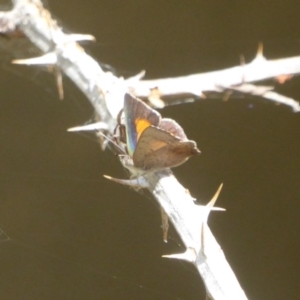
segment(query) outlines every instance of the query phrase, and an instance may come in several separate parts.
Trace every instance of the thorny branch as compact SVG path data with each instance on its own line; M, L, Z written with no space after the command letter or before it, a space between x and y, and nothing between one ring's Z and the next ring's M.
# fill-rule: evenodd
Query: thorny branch
M40 58L18 60L14 63L52 65L58 68L70 78L86 96L94 108L98 116L98 127L109 135L112 135L117 122L117 115L123 105L124 95L128 90L141 97L146 97L163 107L161 97L186 93L199 96L208 91L224 92L228 90L257 95L288 105L295 111L300 111L299 104L294 100L270 91L269 88L258 87L249 83L269 78L273 78L300 73L300 57L287 58L269 61L262 56L262 47L255 59L249 64L223 70L174 78L151 80L141 80L144 74L140 74L135 77L126 80L119 78L108 72L104 72L96 61L86 54L84 50L77 42L85 39L92 40L90 35L73 34L69 35L65 34L39 0L13 0L14 7L11 11L0 13L0 32L6 34L19 30L45 54ZM154 196L170 219L185 245L186 249L185 253L166 256L167 257L186 260L194 264L202 278L206 287L208 295L211 299L247 299L227 261L222 250L207 225L207 219L219 193L220 188L210 203L205 206L196 205L193 199L187 191L176 179L169 169L159 173L149 174L130 180L114 180L120 183L147 188Z
M254 60L248 64L243 64L230 68L216 71L172 78L145 80L136 81L128 85L131 91L139 97L148 97L150 101L155 105L163 107L165 102L160 101L160 97L175 95L188 94L198 97L206 98L206 93L213 92L237 91L241 93L259 96L291 107L294 112L300 112L300 103L291 98L284 96L272 91L274 87L257 86L249 83L268 79L272 78L276 79L279 83L283 83L294 75L300 73L300 56L273 60L267 60L263 55L263 45L259 44L258 52Z

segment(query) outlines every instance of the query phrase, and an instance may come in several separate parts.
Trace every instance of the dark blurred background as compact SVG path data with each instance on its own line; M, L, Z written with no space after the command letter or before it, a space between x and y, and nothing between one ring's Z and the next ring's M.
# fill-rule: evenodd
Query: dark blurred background
M92 110L88 102L72 83L65 79L65 101L59 101L53 75L41 68L10 65L12 54L10 47L18 57L35 56L35 50L28 47L24 41L17 42L1 38L0 100L0 299L204 299L205 293L201 279L191 266L182 262L163 259L160 255L184 251L181 242L174 230L170 230L169 244L164 244L162 239L160 213L155 201L145 192L138 193L104 179L103 174L126 179L127 175L111 152L101 152L99 145L90 136L67 133L66 129L83 123L92 117ZM203 154L173 171L181 183L202 203L206 203L212 196L221 182L225 184L217 204L228 209L223 213L212 213L209 223L248 297L254 300L299 299L300 164L299 160L300 144L299 138L300 116L292 112L290 108L253 97L225 100L220 96L213 99L201 100L196 103L169 107L162 111L163 116L174 118L183 126L189 138L196 140ZM98 39L95 44L85 43L85 49L98 61L112 66L118 75L131 76L143 69L147 71L146 78L168 77L215 70L239 64L242 53L247 63L254 58L259 42L263 42L265 56L271 59L300 55L300 34L299 1L176 1L48 0L47 6L66 31L92 34ZM271 80L262 84L275 85L278 92L300 100L300 79L295 77L282 86ZM6 2L1 1L2 7L7 8Z

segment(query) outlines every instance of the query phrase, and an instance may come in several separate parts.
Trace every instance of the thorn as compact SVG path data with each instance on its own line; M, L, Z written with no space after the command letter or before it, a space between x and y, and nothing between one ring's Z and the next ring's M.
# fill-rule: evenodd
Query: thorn
M219 245L215 243L215 239L211 236L209 227L208 226L206 222L203 222L201 226L201 246L200 251L205 258L212 257L213 254L217 252L221 249L220 245Z
M234 92L230 91L225 91L224 96L222 100L222 101L227 102L232 94ZM242 80L244 80L243 78Z
M149 186L148 182L141 176L137 178L133 179L126 180L124 179L118 179L107 175L103 175L105 178L120 184L126 185L134 187L144 188L148 188Z
M210 202L205 206L213 208L216 201L222 189L223 185L223 182L219 187L212 199L211 198ZM222 209L220 210L224 210L226 209ZM216 206L215 208L217 208Z
M205 230L206 226L207 226L205 222L203 222L201 226L201 252L207 259L207 257L205 249Z
M192 90L190 90L190 93L197 97L199 97L203 99L206 99L207 98L205 94L204 95L202 91L198 89L194 89L194 91Z
M177 259L184 260L190 262L195 262L197 257L195 250L192 248L187 248L187 250L183 253L174 254L168 255L163 255L162 257L166 258Z
M244 67L245 65L245 59L244 55L241 54L240 57L240 62L242 74L242 83L246 82L245 81ZM229 98L231 94L229 94L228 97Z
M266 61L266 59L263 54L263 44L264 43L260 42L259 41L258 48L256 56L252 62L252 63L255 62L259 62Z
M205 99L207 99L207 96L202 92L201 91L200 98Z
M168 216L162 207L161 208L161 214L162 222L163 238L164 242L167 243L168 241L168 237L169 221Z
M68 132L87 131L100 130L107 130L108 128L106 123L100 122L96 122L96 123L80 126L78 126L67 129Z
M56 81L58 91L59 99L62 100L64 99L63 80L62 82L62 73L59 67L58 66L54 66L54 74Z
M258 47L257 53L256 57L264 57L263 54L263 43L261 42L259 42Z
M55 53L53 52L51 52L39 57L32 58L26 59L21 59L13 60L12 63L14 64L33 65L52 65L57 63L57 57Z
M218 207L214 207L214 205L221 191L223 184L220 185L220 186L213 197L208 203L207 205L197 205L196 208L199 211L201 224L203 225L203 223L207 223L207 220L209 215L211 211L225 211L225 209L223 208Z
M96 39L93 35L87 34L69 34L64 36L66 36L65 42L72 42L87 41L91 41L95 42L96 40Z
M207 203L206 208L208 208L208 211L207 218L209 214L211 211L226 211L226 209L220 207L216 207L214 206L218 198L223 186L223 182L219 187L218 189L211 200Z
M207 241L207 239L205 235L205 233L207 229L207 220L209 215L212 210L215 211L225 211L225 209L224 208L214 207L214 206L219 195L222 189L223 185L223 182L219 187L212 199L209 202L205 207L206 209L203 214L203 211L201 212L203 215L202 214L201 231L201 251L204 256L207 257L206 250L207 246L209 246L209 241Z
M143 70L142 71L135 75L126 79L126 82L133 83L134 83L140 80L145 76L146 72L147 71Z
M226 211L226 209L221 207L212 207L211 206L210 211Z
M241 54L240 57L240 64L241 66L245 66L245 58L243 54Z

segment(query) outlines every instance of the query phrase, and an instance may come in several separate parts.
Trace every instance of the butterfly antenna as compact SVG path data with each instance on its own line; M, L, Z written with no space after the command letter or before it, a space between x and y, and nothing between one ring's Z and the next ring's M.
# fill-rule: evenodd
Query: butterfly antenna
M100 131L96 133L100 135L113 145L115 149L119 149L115 152L119 155L120 154L126 154L124 150L125 149L123 149L113 140L103 133L103 132Z

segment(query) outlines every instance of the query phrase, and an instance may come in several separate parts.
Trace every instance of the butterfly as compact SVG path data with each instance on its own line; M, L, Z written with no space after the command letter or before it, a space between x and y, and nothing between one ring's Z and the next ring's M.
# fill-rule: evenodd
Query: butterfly
M188 140L181 126L172 119L162 118L159 113L140 100L127 93L124 98L124 107L123 109L127 151L133 162L135 168L148 172L153 172L178 166L184 163L190 157L200 153L195 141Z

